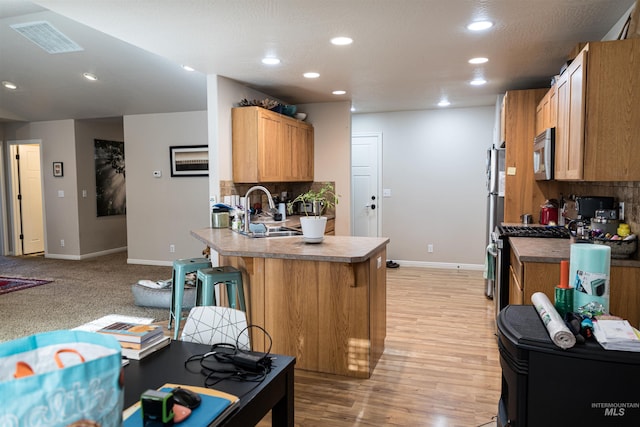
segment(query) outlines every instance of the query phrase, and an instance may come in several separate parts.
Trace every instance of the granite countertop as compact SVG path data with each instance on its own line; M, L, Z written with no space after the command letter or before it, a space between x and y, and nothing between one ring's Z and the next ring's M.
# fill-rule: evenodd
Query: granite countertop
M337 262L355 263L368 260L372 255L388 244L390 238L339 236L326 235L322 243L314 244L303 243L302 236L259 238L251 238L232 231L227 228L221 229L206 228L198 230L192 230L190 234L223 256L237 256L259 258L274 258Z
M562 260L570 260L570 248L572 243L570 239L541 238L519 237L510 237L509 241L512 249L519 258L521 262L531 262L558 263ZM623 259L619 259L611 258L611 265L614 266L640 267L640 262L637 258ZM583 245L588 243L579 243Z

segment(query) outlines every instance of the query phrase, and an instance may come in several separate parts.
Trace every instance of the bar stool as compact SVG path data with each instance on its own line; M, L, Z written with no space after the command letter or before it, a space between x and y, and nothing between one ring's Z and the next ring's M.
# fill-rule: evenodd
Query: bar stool
M197 270L211 267L211 262L206 258L191 258L187 259L178 259L173 262L172 285L172 299L170 309L170 315L167 329L171 329L173 321L175 321L174 330L174 339L177 339L182 315L182 306L185 284L185 276L190 273L197 272Z
M197 270L196 283L196 305L217 305L215 295L215 285L225 283L230 307L236 309L236 300L239 304L239 309L246 312L246 308L242 278L242 273L236 268L229 266L223 266L219 267L207 268Z

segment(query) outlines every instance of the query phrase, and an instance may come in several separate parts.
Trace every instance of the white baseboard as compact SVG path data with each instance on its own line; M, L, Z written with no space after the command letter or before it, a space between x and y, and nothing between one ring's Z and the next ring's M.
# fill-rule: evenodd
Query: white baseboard
M123 247L119 248L115 248L103 251L86 254L78 255L71 255L59 254L45 253L45 258L57 259L72 260L83 260L93 258L110 254L115 253L127 251L127 247Z
M427 262L415 261L393 260L401 266L410 267L441 269L466 270L475 270L484 271L484 265L480 264L471 264L449 263L445 263Z
M155 266L173 266L173 262L171 261L154 260L150 260L134 259L128 258L127 261L128 264L150 265Z

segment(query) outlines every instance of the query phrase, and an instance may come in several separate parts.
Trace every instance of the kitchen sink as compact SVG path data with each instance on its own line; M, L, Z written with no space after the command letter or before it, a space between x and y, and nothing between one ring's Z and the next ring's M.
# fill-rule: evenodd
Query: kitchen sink
M288 227L280 226L266 228L265 232L251 232L237 231L241 234L248 237L255 238L283 237L297 236L302 235L302 231L297 229Z

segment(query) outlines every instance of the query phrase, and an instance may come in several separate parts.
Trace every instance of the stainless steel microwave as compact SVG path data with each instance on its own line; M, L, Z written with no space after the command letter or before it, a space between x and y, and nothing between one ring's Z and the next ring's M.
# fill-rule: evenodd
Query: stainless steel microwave
M536 180L553 180L555 133L555 128L548 128L534 138L533 155L533 166L534 176Z

